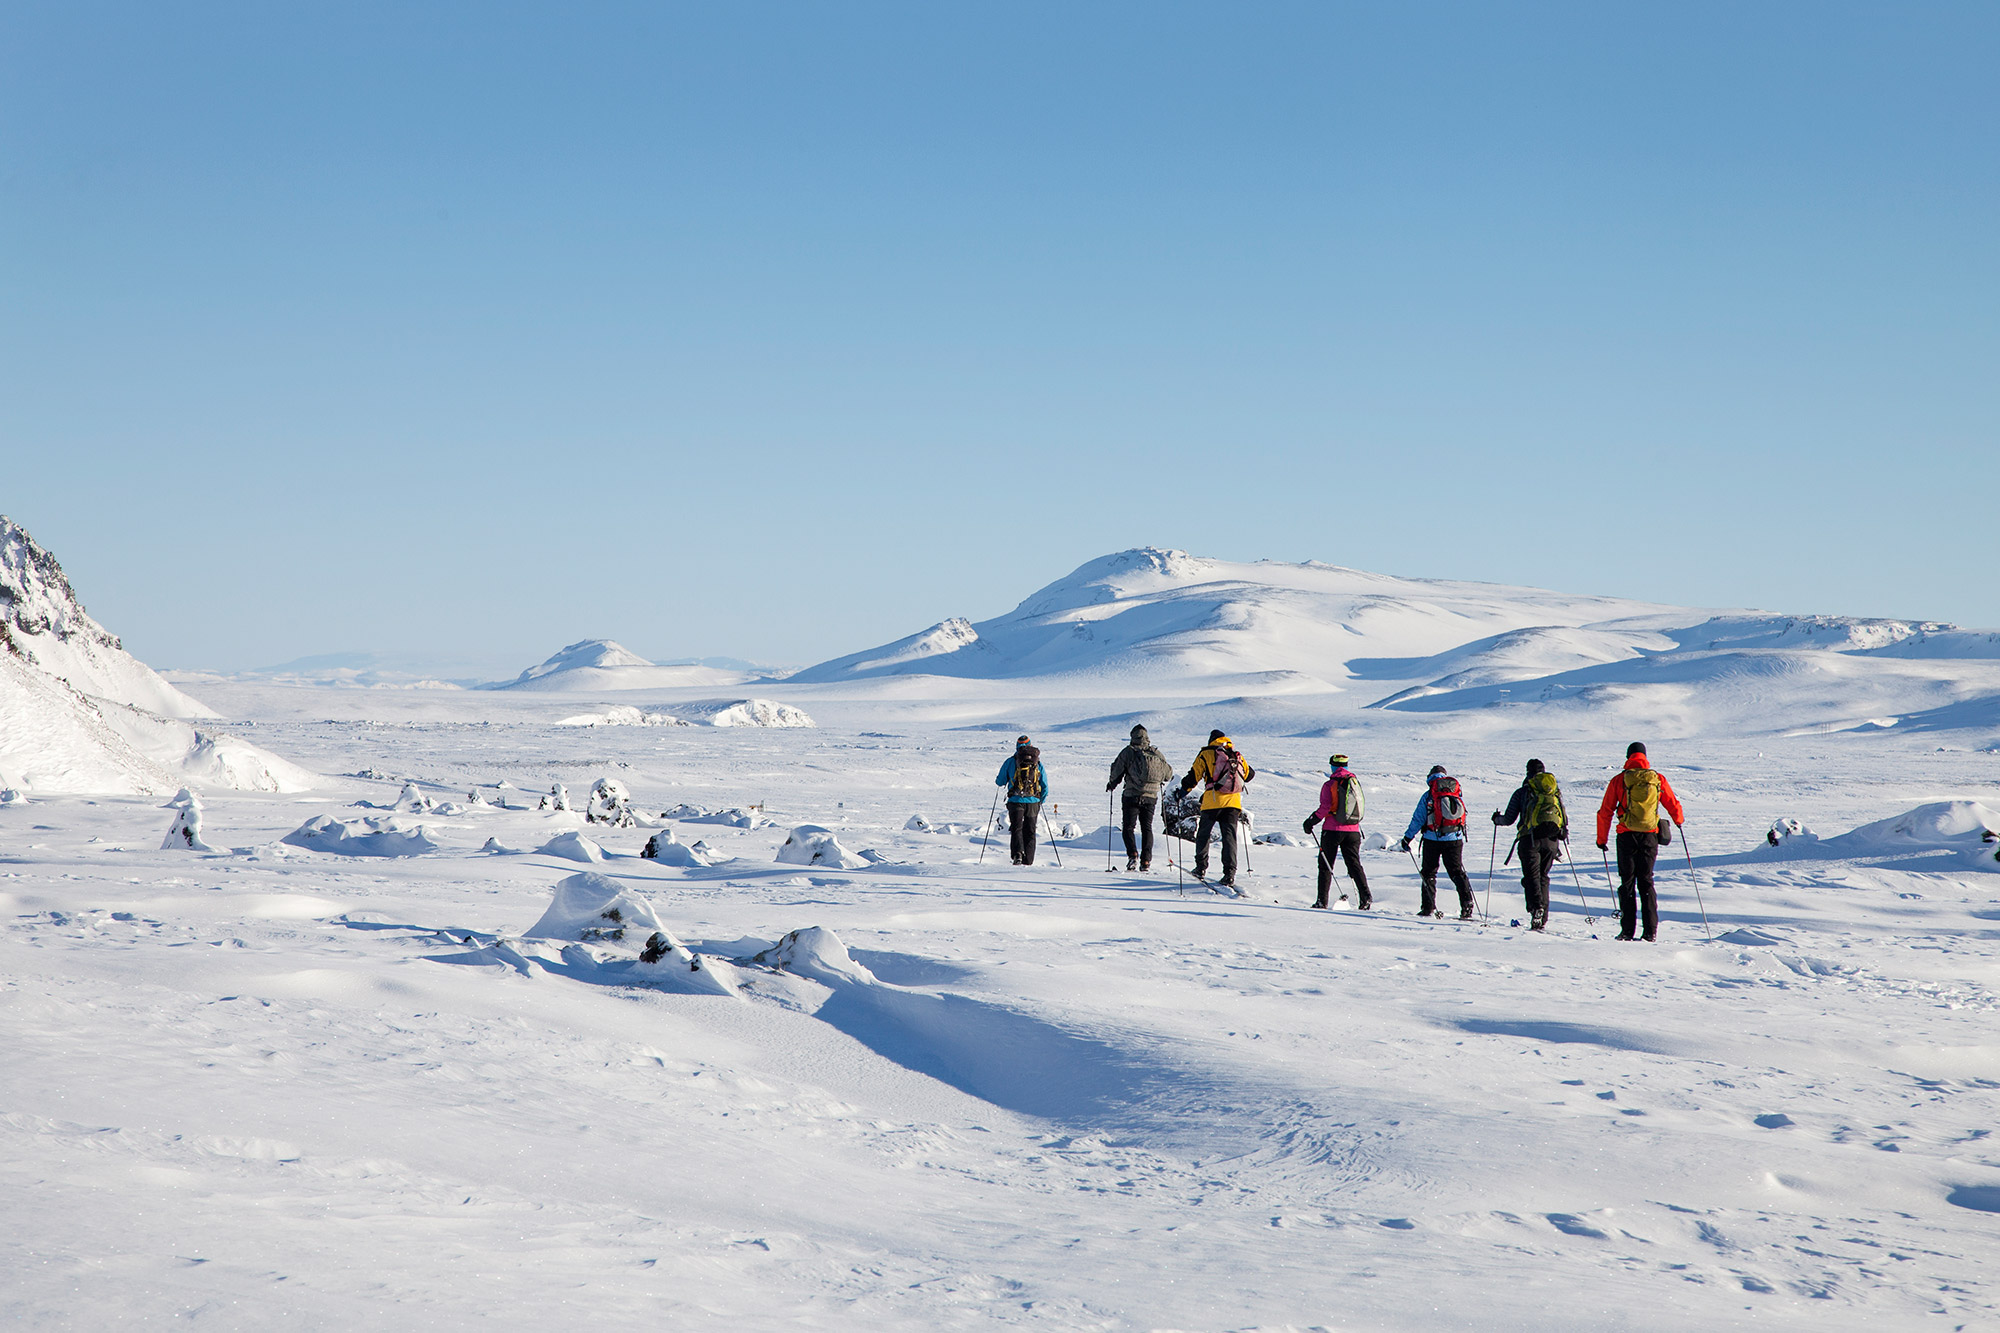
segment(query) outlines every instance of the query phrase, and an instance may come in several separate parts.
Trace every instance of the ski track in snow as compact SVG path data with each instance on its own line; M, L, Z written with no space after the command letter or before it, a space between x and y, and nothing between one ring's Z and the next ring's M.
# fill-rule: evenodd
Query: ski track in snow
M905 831L909 815L983 826L1006 738L857 708L809 732L555 729L564 701L504 702L490 727L435 713L379 725L309 716L330 694L242 691L230 711L259 718L259 742L321 771L394 775L337 781L314 797L214 793L205 812L213 856L155 850L172 813L143 798L50 798L0 810L0 1157L6 1218L0 1312L9 1328L123 1327L180 1317L218 1328L377 1325L1160 1329L1990 1327L2000 1246L2000 1158L1991 1133L2000 1085L2000 874L1871 861L1742 859L1781 815L1828 835L1945 795L1994 795L1992 756L1878 736L1655 745L1687 807L1710 944L1677 845L1661 855L1662 945L1620 945L1596 850L1578 834L1580 888L1559 865L1551 936L1529 936L1511 867L1493 876L1490 925L1419 921L1410 862L1394 850L1366 854L1380 911L1311 913L1310 849L1256 846L1243 902L1106 870L1103 844L1062 844L1065 867L976 864L978 837ZM532 849L581 818L532 810L539 791L616 775L646 808L765 805L772 827L678 826L737 860L682 871L636 858L649 829L590 830L614 858L594 868L640 890L679 937L712 959L744 958L798 926L832 928L880 983L831 986L745 966L743 1001L612 984L587 969L498 965L481 949L532 924L575 863L537 854L481 855L485 840ZM1479 814L1502 804L1530 751L1559 774L1581 830L1623 744L1442 744L1385 727L1343 744L1369 784L1369 829L1398 836L1431 760L1450 762ZM311 816L392 803L406 778L442 801L505 778L507 808L420 816L443 850L394 861L322 854L278 842ZM1289 829L1310 809L1327 743L1246 733L1261 829ZM1063 815L1101 832L1102 781L1123 727L1044 743ZM827 872L772 861L788 827L811 821L901 864ZM1467 866L1487 899L1477 818ZM1196 736L1157 737L1184 767Z

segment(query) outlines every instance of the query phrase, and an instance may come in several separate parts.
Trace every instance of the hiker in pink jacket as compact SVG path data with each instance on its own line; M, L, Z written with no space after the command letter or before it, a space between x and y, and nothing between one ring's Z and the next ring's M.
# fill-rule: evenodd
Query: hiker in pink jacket
M1316 908L1327 908L1335 857L1342 858L1356 889L1360 910L1372 909L1372 895L1360 858L1363 795L1358 779L1347 767L1347 756L1337 753L1330 758L1332 773L1322 787L1317 811L1305 819L1303 826L1309 836L1320 825Z

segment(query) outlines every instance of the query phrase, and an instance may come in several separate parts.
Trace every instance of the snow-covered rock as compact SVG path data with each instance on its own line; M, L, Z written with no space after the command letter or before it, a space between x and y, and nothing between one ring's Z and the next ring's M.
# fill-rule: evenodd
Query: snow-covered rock
M435 809L435 802L412 782L405 784L392 808L398 813L429 813Z
M841 869L853 869L865 867L869 862L846 849L831 831L819 826L807 824L793 828L775 856L778 863Z
M764 699L737 699L733 700L714 700L680 705L680 713L687 721L717 727L749 726L783 728L808 728L816 725L811 717L796 707Z
M641 853L643 858L654 860L663 865L684 867L705 866L711 863L705 844L697 843L693 847L680 843L672 831L663 829L650 836Z
M551 785L549 793L541 798L538 804L538 810L553 812L566 812L571 810L566 784L557 782Z
M550 904L536 923L523 933L523 937L585 942L634 938L643 941L649 933L665 929L649 902L634 889L600 873L583 872L567 876L555 886Z
M632 827L636 822L629 791L617 779L605 777L596 780L589 791L584 812L587 821L622 828Z
M738 991L729 966L695 953L666 928L649 902L639 892L603 874L584 872L566 877L555 886L549 907L521 939L567 941L582 947L563 955L564 964L596 980L663 984L690 992L734 997ZM636 953L636 957L616 958L606 967L605 954Z
M174 807L176 812L171 826L161 845L161 850L189 850L207 852L215 850L203 838L201 833L203 812L199 801L190 801L185 804L178 804Z
M317 816L281 839L284 843L326 853L350 856L403 857L421 855L438 850L438 844L431 839L423 825L407 826L393 815L342 821L331 816Z
M581 833L572 830L555 835L537 849L539 853L587 863L601 862L606 858L601 846Z
M879 985L877 977L864 965L853 958L844 943L833 931L824 927L812 926L791 931L773 946L754 955L751 961L836 987L858 984Z
M29 804L29 798L21 791L12 787L0 788L0 806L15 806Z
M568 727L622 726L686 726L690 724L673 715L661 712L645 711L632 706L615 705L603 711L571 715L557 721L552 725Z
M904 825L905 831L922 832L933 832L933 826L929 820L921 814L912 814Z

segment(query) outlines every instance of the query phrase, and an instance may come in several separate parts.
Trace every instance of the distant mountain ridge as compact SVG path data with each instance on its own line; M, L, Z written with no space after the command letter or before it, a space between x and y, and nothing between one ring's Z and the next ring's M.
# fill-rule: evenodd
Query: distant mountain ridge
M767 678L769 674L696 664L657 665L609 639L588 639L568 645L541 663L525 669L513 680L483 683L475 688L487 690L522 690L558 693L583 693L734 685Z
M1394 577L1318 563L1226 562L1148 546L1101 557L1027 596L1013 611L978 623L955 617L902 639L807 667L788 683L824 686L919 677L1028 682L1077 693L1095 679L1108 691L1150 696L1318 697L1318 714L1371 710L1431 714L1562 711L1758 730L1787 727L2000 725L2000 634L1926 621L1696 609L1487 583Z

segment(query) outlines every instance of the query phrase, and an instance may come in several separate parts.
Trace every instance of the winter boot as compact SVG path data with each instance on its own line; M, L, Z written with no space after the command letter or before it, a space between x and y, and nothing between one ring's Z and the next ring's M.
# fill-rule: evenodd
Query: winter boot
M1125 868L1128 873L1133 872L1138 869L1138 862L1136 858L1128 857Z
M1534 931L1544 931L1548 919L1546 911L1538 909L1531 913L1530 924L1530 929Z

